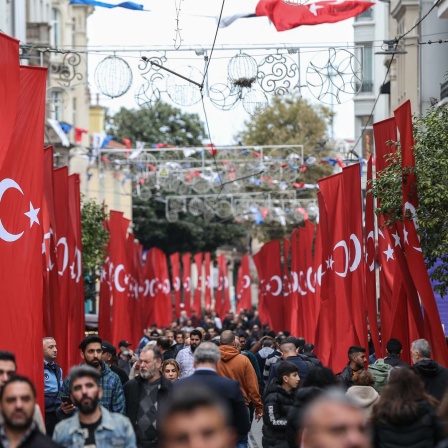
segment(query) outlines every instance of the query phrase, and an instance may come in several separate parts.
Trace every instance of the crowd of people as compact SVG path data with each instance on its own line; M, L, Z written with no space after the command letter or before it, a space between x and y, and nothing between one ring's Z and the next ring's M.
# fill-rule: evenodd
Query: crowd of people
M387 355L369 364L369 347L347 346L347 364L343 372L335 372L323 365L314 353L314 344L285 331L276 334L260 322L256 312L234 315L230 313L222 320L214 313L187 316L185 312L167 328L158 328L156 323L148 327L134 351L129 341L120 340L117 347L95 334L88 335L79 344L81 363L65 373L57 363L57 342L51 336L43 339L45 391L45 410L38 407L35 387L29 379L21 375L12 352L0 351L0 448L44 447L213 448L247 447L253 420L262 420L262 448L339 448L448 447L448 369L431 359L431 347L425 339L414 340L411 349L412 367L401 359L402 347L398 339L387 340Z

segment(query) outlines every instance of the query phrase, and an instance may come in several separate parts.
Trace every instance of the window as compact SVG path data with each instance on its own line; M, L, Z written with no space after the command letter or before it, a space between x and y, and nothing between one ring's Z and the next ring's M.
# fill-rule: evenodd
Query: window
M61 15L58 9L52 8L51 32L50 44L53 47L59 48L61 45Z
M61 92L57 90L52 90L51 93L51 112L52 118L56 120L61 121L62 117L62 103L63 101Z

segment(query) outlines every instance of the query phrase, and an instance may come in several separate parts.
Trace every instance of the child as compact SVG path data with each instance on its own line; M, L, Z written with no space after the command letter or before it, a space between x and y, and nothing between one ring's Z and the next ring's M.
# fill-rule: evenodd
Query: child
M294 363L282 361L278 366L277 371L277 378L270 383L265 394L263 420L264 424L262 429L263 433L262 442L263 448L288 448L286 436L287 415L293 404L297 387L300 380L298 372L298 368Z

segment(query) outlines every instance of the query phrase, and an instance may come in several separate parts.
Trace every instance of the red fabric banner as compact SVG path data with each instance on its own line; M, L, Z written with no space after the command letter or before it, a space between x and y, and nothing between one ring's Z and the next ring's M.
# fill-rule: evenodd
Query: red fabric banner
M176 318L177 320L180 316L181 306L181 290L180 267L180 257L178 251L170 256L171 269L172 277L171 276L172 281L172 285L174 293L174 298Z
M259 281L259 315L262 322L267 322L270 328L276 332L283 331L285 324L283 305L282 284L282 278L280 242L278 239L264 244L258 253L253 256L258 273Z
M286 31L302 25L315 25L325 23L333 23L345 20L358 15L371 7L375 3L364 1L349 0L341 1L319 1L303 5L289 5L282 0L260 0L256 7L256 16L267 16L271 20L278 31Z
M186 311L188 318L191 314L191 254L187 253L182 256L182 265L183 269L182 274L183 298L183 310Z
M154 301L153 310L153 317L152 322L156 322L159 327L164 326L168 327L172 319L171 287L169 279L169 274L166 256L164 252L157 248L152 248L147 252L146 265L147 268L146 273L147 277L150 281L150 286L149 291L151 299Z
M101 270L100 279L100 284L98 320L98 333L101 338L107 341L112 341L112 335L111 330L112 326L111 321L111 291L112 287L111 284L112 272L111 274L112 267L109 256L107 256ZM110 251L110 242L108 248L108 254ZM109 226L108 220L105 225Z
M202 308L202 291L203 279L202 270L203 254L199 253L194 255L194 261L196 266L197 274L197 282L194 294L193 308L196 312L196 316L201 316Z
M292 286L290 269L289 260L291 249L291 244L289 240L285 237L283 237L282 267L282 280L283 298L283 302L285 321L285 329L290 331L291 325L291 319L289 316L290 308L293 298Z
M352 315L356 344L368 348L367 325L367 306L365 284L365 257L362 243L363 239L363 212L361 182L361 168L360 164L353 164L342 169L342 175L347 227L348 227L348 239L346 240L348 248L348 275L350 282L349 305Z
M43 276L42 249L43 236L42 217L43 184L44 128L47 69L35 67L19 67L18 42L0 33L0 114L1 120L0 149L0 295L2 302L0 317L1 336L0 341L0 350L8 350L15 353L19 373L28 376L36 387L39 404L44 410L43 397L42 339L43 335L43 310L42 306ZM11 79L15 75L19 79Z
M351 309L351 285L349 273L349 259L348 242L350 238L347 225L342 172L322 179L318 183L323 200L318 204L325 206L327 217L331 217L331 226L327 220L328 246L324 251L329 255L326 261L326 274L324 278L329 286L321 291L322 297L327 294L333 319L332 330L332 348L330 366L336 373L343 370L347 362L347 349L356 342Z
M371 336L377 357L382 356L381 340L379 334L377 314L377 286L375 268L376 251L375 236L375 224L374 203L372 190L373 168L371 155L368 160L367 171L366 198L364 244L366 254L365 259L365 280L367 310Z
M297 228L292 231L290 239L291 253L291 284L290 301L289 299L290 307L289 312L285 316L285 324L290 330L291 334L298 335L303 327L303 314L299 310L299 293L298 284L299 262L299 249L298 230Z
M131 325L131 320L129 314L129 301L127 284L129 280L128 273L126 247L127 229L129 225L130 221L123 217L123 212L110 211L110 261L112 265L111 274L111 281L113 302L112 309L111 343L117 345L120 340L128 340L132 338Z
M431 345L433 358L443 365L448 365L448 353L444 334L438 310L426 266L416 228L417 222L418 197L417 192L415 171L407 169L407 174L402 183L403 203L404 248L408 265L425 312L425 335ZM413 149L415 145L413 136L411 107L409 99L394 111L395 118L400 135L402 158L402 168L415 168L415 159Z
M217 257L218 271L218 284L216 289L215 298L215 310L222 321L226 315L230 310L229 283L228 280L227 263L225 254L222 254Z
M251 285L250 271L249 256L248 254L244 254L241 260L240 266L238 270L237 287L236 289L237 293L237 314L245 310L250 311L252 308Z
M212 300L212 296L213 284L211 274L211 255L208 251L205 255L204 265L205 269L205 307L206 311L210 311L211 310Z

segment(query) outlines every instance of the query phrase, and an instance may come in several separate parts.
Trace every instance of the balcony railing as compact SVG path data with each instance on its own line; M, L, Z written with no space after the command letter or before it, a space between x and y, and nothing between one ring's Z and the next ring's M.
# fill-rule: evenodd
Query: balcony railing
M355 21L369 21L373 20L373 11L372 9L368 9L355 17Z

